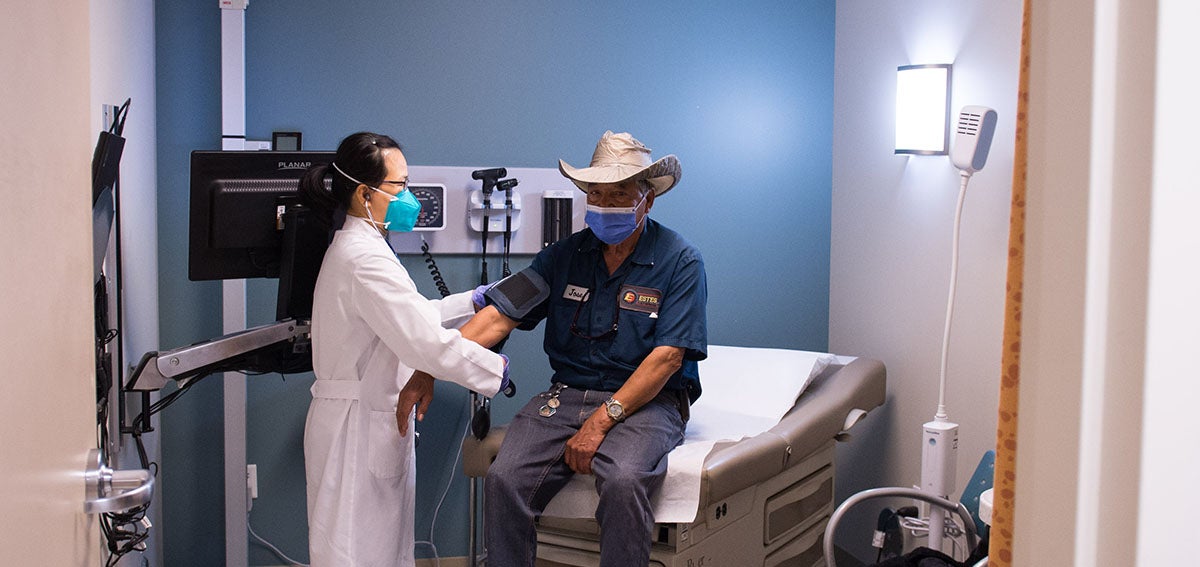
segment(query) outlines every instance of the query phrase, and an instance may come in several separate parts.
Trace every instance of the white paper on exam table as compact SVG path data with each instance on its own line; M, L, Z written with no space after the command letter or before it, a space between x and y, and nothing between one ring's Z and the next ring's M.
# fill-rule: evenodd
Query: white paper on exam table
M691 417L683 443L669 454L667 478L652 504L657 523L688 523L694 520L698 511L701 474L704 460L716 442L754 436L775 426L791 408L805 387L830 364L840 359L832 354L779 349L753 348L710 345L707 359L698 363L703 394L691 409ZM593 518L598 501L592 475L577 475L550 501L544 515L568 518Z

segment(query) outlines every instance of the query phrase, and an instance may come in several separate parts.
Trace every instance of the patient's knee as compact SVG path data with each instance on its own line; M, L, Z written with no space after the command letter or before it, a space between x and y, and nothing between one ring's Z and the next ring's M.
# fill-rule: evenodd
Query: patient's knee
M620 466L614 466L601 472L597 471L598 481L597 485L601 498L619 500L632 499L637 500L644 499L647 488L646 484L649 476L646 472Z
M484 479L484 488L486 493L490 494L497 491L506 491L512 488L513 472L497 466L498 463L493 463L489 469Z

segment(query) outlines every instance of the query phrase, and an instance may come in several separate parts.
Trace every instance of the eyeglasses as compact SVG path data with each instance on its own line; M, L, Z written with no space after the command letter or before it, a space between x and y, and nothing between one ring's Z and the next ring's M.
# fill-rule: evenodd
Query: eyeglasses
M587 340L605 340L611 338L616 335L618 328L618 322L620 310L619 307L614 309L614 316L609 330L599 335L594 336L585 334L578 328L577 323L581 310L582 306L590 300L590 292L587 292L578 304L571 323L570 332L577 337Z
M398 186L398 190L397 193L403 192L407 188L408 180L398 181L385 181L387 180L381 182L381 184L388 184Z
M594 206L606 202L614 204L620 208L637 208L646 197L643 195L639 195L639 191L635 190L627 190L623 188L619 188L608 192L604 192L594 189L588 191L586 195L586 203Z

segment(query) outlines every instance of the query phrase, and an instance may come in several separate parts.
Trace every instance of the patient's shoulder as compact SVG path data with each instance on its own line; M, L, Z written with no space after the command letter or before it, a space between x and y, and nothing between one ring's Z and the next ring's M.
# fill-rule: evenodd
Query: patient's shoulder
M658 249L663 253L675 257L684 262L703 262L700 250L685 237L678 232L660 223L655 222L655 226Z

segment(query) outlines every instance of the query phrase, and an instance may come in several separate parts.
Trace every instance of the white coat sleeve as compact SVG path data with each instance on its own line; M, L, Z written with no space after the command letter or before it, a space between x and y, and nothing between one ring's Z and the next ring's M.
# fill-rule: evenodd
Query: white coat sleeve
M438 300L430 300L432 304L440 311L443 327L450 329L459 329L476 314L474 304L471 298L472 292L468 291L450 295Z
M420 294L402 267L385 257L366 256L354 267L353 302L360 315L403 364L431 375L438 379L453 382L488 397L494 397L499 391L504 364L500 356L473 342L463 338L457 330L443 328L441 312L431 301Z

